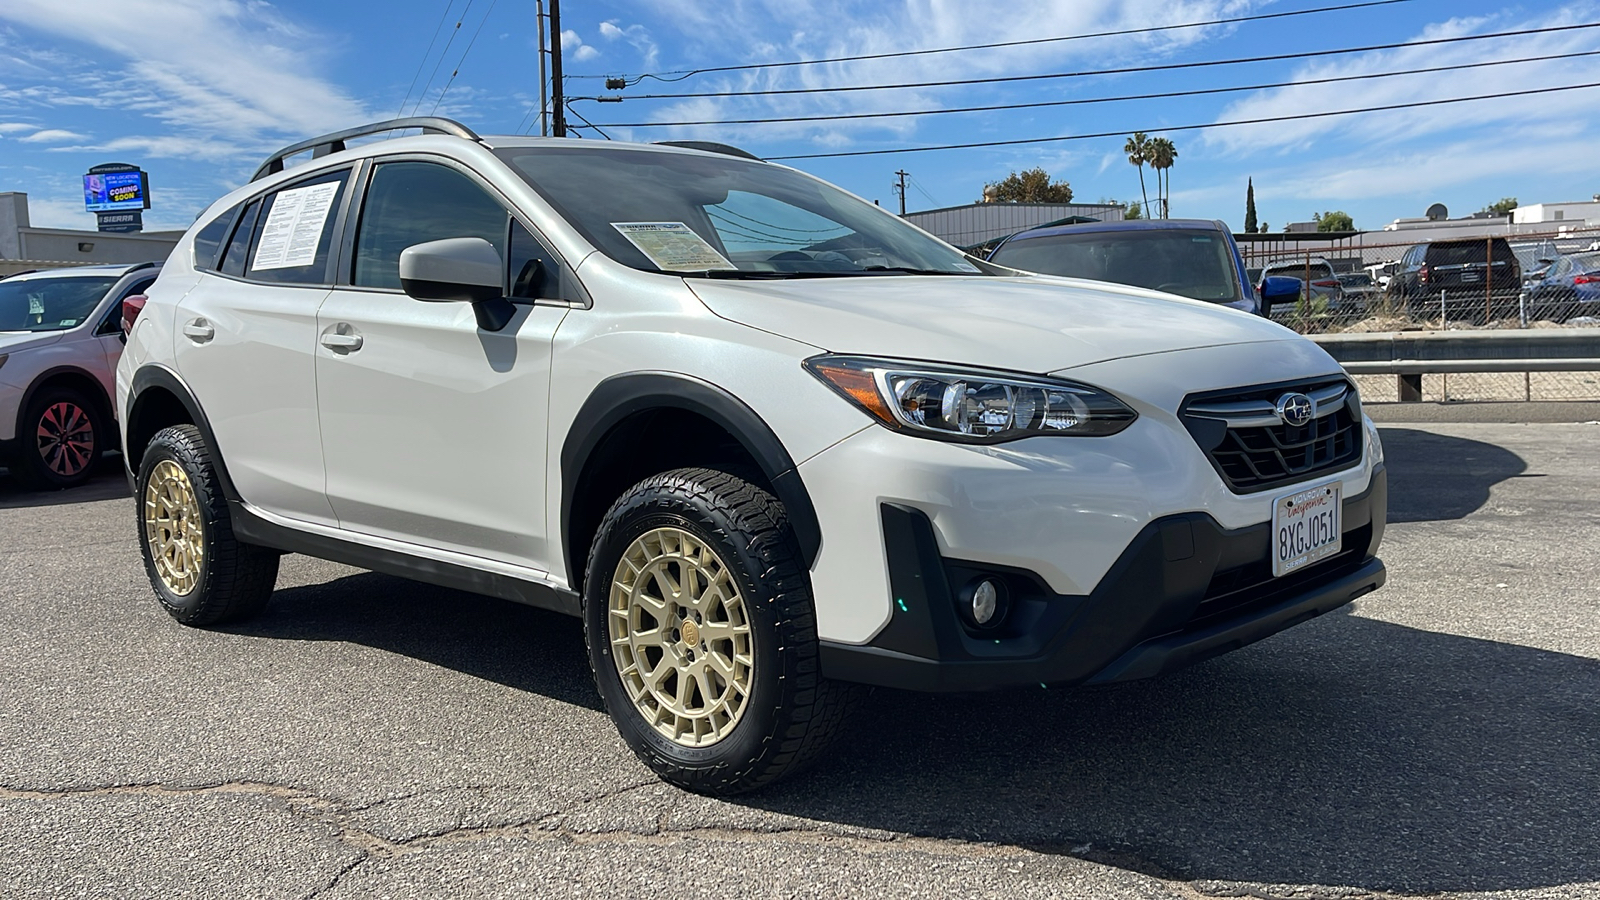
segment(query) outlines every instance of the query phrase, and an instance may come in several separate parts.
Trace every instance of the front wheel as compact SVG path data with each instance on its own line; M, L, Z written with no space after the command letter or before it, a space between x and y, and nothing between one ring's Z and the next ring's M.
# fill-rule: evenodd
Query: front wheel
M197 427L181 424L159 431L144 450L136 480L137 523L145 567L156 597L169 614L186 625L204 626L244 620L260 612L266 606L275 585L280 556L272 550L239 542L233 535L230 517L209 448Z
M814 608L805 569L781 504L765 490L731 474L694 467L666 472L639 483L616 502L603 520L591 551L583 599L586 639L599 693L622 736L639 757L664 780L694 792L725 796L751 791L805 767L826 746L856 694L856 687L826 680L820 674Z
M16 472L26 484L35 488L58 490L77 486L89 480L109 438L109 429L99 406L79 390L69 387L53 387L41 390L29 403L18 434L22 458Z

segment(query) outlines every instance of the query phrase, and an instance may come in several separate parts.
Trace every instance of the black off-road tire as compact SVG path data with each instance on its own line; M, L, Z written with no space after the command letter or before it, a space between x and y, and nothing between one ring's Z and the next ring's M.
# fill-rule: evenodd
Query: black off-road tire
M106 415L99 404L75 387L47 387L31 398L19 424L17 435L17 460L12 472L25 486L38 490L61 490L79 486L93 477L101 456L110 445L111 432ZM39 444L38 431L45 416L61 409L76 409L87 423L90 446L85 460L74 450L61 450L77 469L69 474L59 471L60 464L45 458Z
M583 619L590 661L605 708L632 750L663 780L696 793L725 797L752 791L806 768L828 746L861 693L859 686L824 679L821 675L815 613L807 572L781 503L767 491L733 474L705 468L684 468L656 475L634 486L615 502L601 523L590 552L583 596ZM607 618L613 577L623 553L642 535L665 526L682 529L714 550L725 562L747 602L755 660L752 689L742 715L729 734L709 746L691 748L672 741L649 724L624 687L612 654Z
M240 542L234 537L227 502L221 490L209 448L199 430L191 425L177 425L159 431L143 451L136 478L135 503L138 534L146 571L157 599L172 617L185 625L206 626L242 621L260 613L267 604L275 586L280 556L277 551ZM152 474L165 460L178 464L190 483L201 526L203 554L194 588L182 594L173 592L158 572L147 524L147 492Z

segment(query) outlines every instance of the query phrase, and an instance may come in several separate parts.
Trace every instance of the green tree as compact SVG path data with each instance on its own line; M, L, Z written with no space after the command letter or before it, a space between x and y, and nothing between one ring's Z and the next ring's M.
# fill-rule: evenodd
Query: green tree
M1483 211L1499 216L1504 216L1509 217L1514 209L1518 207L1518 200L1514 197L1506 197L1485 207Z
M1142 207L1148 207L1148 198L1143 177L1143 166L1148 161L1149 137L1144 132L1135 132L1125 143L1124 150L1130 163L1138 167L1142 201Z
M1160 205L1160 218L1165 219L1170 217L1170 169L1175 162L1178 153L1172 141L1164 137L1150 139L1147 154L1148 162L1156 172L1158 183L1158 201Z
M1247 187L1246 208L1244 222L1244 233L1257 233L1258 227L1257 213L1253 188L1253 179L1247 179Z
M1124 216L1125 220L1136 220L1143 218L1141 204L1137 201L1133 201L1126 205Z
M1346 212L1338 210L1314 214L1313 219L1317 223L1317 232L1342 232L1355 230L1352 218Z
M995 188L995 200L1003 202L1036 202L1069 203L1073 200L1073 190L1067 181L1052 181L1048 173L1039 166L1020 173L1013 171L1004 180L986 185Z

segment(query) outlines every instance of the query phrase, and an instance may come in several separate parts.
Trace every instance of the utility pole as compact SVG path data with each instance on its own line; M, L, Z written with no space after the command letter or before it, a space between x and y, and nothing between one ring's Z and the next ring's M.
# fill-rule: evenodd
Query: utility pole
M552 132L555 137L567 137L567 129L564 108L565 100L563 90L561 33L559 4L561 0L550 0L550 10L549 23L552 52L551 67L551 77Z
M548 82L546 72L546 42L544 0L536 0L536 23L538 34L539 90L540 111L539 115L540 135L549 136L548 109Z
M900 216L904 217L906 213L906 178L911 174L903 170L897 170L895 174L899 176L897 184L894 187L899 199Z

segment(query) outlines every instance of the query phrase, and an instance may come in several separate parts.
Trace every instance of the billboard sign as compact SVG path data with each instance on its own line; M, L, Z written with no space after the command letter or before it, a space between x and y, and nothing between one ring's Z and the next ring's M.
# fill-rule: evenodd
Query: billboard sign
M147 174L135 166L124 164L106 164L94 167L84 177L85 208L90 212L101 212L125 210L142 210L150 207Z

